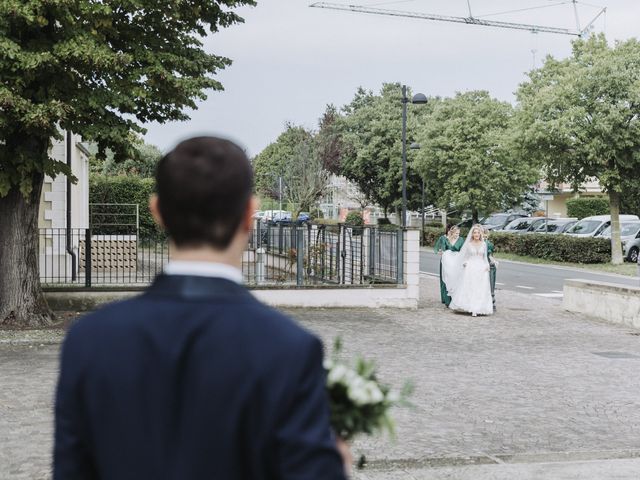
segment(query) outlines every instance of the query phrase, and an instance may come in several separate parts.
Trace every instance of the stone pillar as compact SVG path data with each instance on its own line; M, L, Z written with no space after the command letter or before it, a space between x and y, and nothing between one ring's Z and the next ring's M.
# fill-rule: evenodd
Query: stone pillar
M415 309L418 305L419 295L420 265L420 231L416 228L410 228L406 230L404 237L404 275L408 298L415 302Z

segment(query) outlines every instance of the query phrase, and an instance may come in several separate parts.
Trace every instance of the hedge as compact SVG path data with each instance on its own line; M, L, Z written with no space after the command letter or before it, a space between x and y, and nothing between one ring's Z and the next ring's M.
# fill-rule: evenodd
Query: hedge
M566 202L568 217L575 217L579 219L591 216L600 215L606 215L610 213L609 201L605 198L578 198L574 199L571 199Z
M353 210L355 211L350 211L347 215L345 219L345 224L352 226L360 226L364 225L364 222L361 211L357 211Z
M609 239L595 238L578 238L565 235L541 234L516 234L492 232L489 237L495 246L497 255L501 252L528 256L561 262L568 262L588 264L609 262L611 258L611 245ZM425 228L423 235L424 245L433 246L438 238L444 233L442 228Z
M91 175L90 180L90 186L89 199L90 203L113 204L139 204L139 234L141 238L150 239L164 238L164 234L154 221L148 208L149 197L155 192L155 181L151 178L143 178L132 176L113 176ZM93 231L98 234L118 234L133 233L122 228L106 227L99 228L98 223L117 223L112 221L115 217L108 215L94 215L93 222L96 226Z

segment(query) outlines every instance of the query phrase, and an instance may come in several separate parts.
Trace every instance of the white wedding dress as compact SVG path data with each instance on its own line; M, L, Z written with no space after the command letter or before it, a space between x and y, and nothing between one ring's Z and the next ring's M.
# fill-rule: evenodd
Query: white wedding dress
M492 301L486 243L482 241L479 245L475 245L468 239L462 249L447 264L449 272L444 276L450 281L445 282L452 300L449 306L450 309L482 315L492 315L494 306Z

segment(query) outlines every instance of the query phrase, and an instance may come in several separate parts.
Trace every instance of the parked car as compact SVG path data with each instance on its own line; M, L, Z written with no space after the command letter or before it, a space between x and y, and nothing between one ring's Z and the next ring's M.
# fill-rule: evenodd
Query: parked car
M300 212L297 217L296 222L298 224L304 224L308 223L311 219L310 213L308 212Z
M291 221L291 212L286 211L282 210L265 210L262 219L265 222L271 222L273 223L285 220L288 218L289 221Z
M559 234L564 233L570 228L577 222L577 218L551 218L547 221L543 222L536 227L531 233L555 234Z
M495 213L483 219L480 223L488 229L491 230L499 230L504 228L510 223L515 220L519 218L526 218L527 216L523 214L517 213Z
M497 231L508 233L514 233L521 234L529 232L534 230L540 225L546 221L546 217L524 217L520 218L516 218L502 229L501 230L495 229Z
M631 262L638 262L639 255L640 249L640 237L630 240L625 243L623 241L623 250L625 259Z
M625 259L631 262L637 262L638 258L638 252L640 248L640 221L633 221L631 222L621 222L620 229L620 235ZM611 238L611 226L609 226L598 237Z
M599 215L597 216L586 217L580 220L569 229L564 234L579 237L593 237L601 234L611 223L611 215ZM620 215L620 221L625 222L636 221L640 219L637 215Z
M253 218L259 220L263 220L264 217L266 212L262 211L255 211L253 215Z

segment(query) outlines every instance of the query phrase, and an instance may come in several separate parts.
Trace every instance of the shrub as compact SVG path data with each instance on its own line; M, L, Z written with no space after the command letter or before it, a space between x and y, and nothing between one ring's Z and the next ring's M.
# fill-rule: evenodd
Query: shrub
M433 227L426 227L422 232L422 246L434 246L438 238L445 233L443 228Z
M89 203L114 204L139 204L139 235L143 238L151 238L156 239L165 237L163 231L155 224L148 207L149 198L155 192L155 181L151 178L143 178L132 176L112 176L92 175L90 179ZM108 215L97 215L92 219L97 223L118 223L113 221L115 217ZM94 233L103 234L130 233L131 231L125 232L112 228L102 227L102 229L96 229Z
M562 235L532 234L515 234L492 232L489 239L494 243L498 257L500 252L509 253L528 256L561 262L569 262L589 264L598 263L607 263L611 257L610 240L599 238L579 238ZM433 246L438 238L445 232L442 228L425 228L422 234L423 246Z
M575 199L571 199L567 201L567 212L569 217L575 217L580 219L591 216L600 215L606 215L610 213L610 208L608 200L604 198L579 198Z
M611 248L609 240L601 238L579 238L563 235L531 234L512 234L495 232L491 234L491 240L494 244L497 252L511 253L562 262L568 262L588 264L609 262L611 256Z
M362 214L360 211L356 211L354 210L355 211L350 211L347 215L345 220L345 224L351 226L363 226L364 222Z

